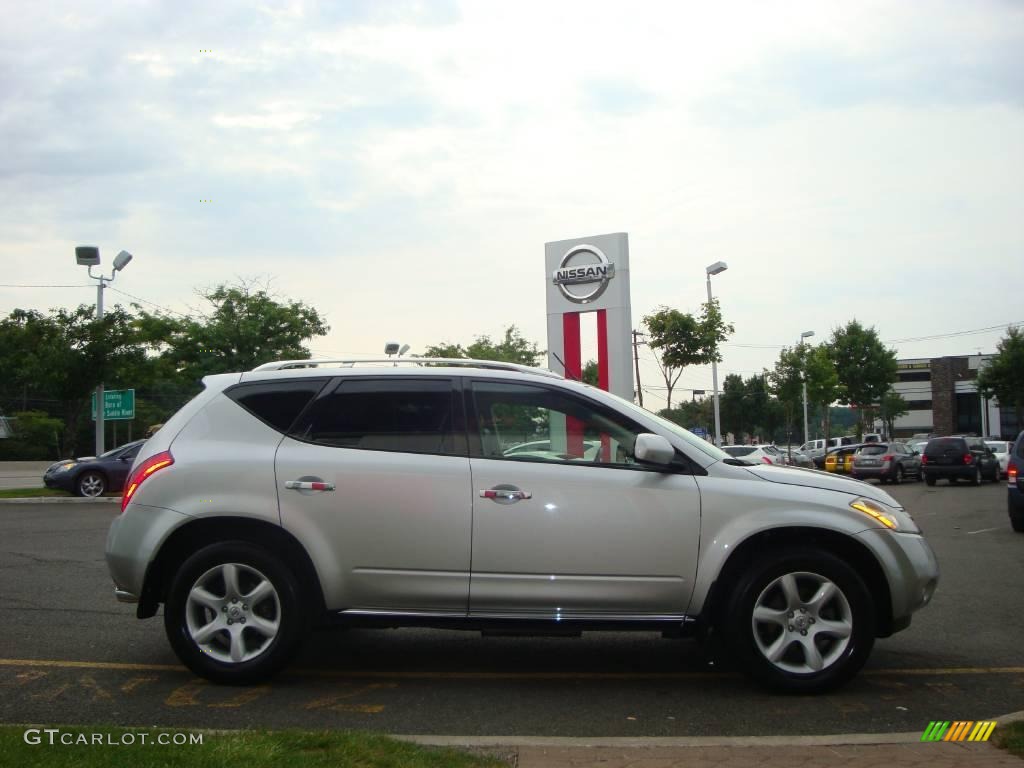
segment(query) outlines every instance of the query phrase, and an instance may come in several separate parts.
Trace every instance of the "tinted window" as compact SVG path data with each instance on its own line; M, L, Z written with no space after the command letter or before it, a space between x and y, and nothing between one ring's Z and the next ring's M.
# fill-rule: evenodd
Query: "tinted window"
M956 452L963 453L967 451L966 443L963 438L935 438L928 443L925 449L925 454L930 456Z
M292 435L299 439L330 446L358 449L430 454L454 455L458 453L453 422L453 394L451 382L446 379L415 380L411 379L373 380L349 379L316 401L299 432Z
M287 432L301 412L305 407L321 389L327 379L302 379L296 380L250 383L237 385L227 390L226 394L242 407L278 431Z
M730 446L722 448L733 457L740 457L749 455L755 451L756 447L740 446Z
M862 448L858 451L860 455L865 456L884 455L887 451L887 446L882 444L873 444Z
M484 458L495 459L564 462L584 462L590 464L633 465L633 451L637 434L645 431L633 422L594 403L559 391L538 386L476 380L473 384L473 400L476 420L473 453Z

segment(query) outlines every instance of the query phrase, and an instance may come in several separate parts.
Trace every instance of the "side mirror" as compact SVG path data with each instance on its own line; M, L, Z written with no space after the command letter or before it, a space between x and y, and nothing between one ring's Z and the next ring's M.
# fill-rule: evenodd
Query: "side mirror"
M637 436L634 448L634 457L639 462L660 465L664 466L670 464L675 455L675 450L666 438L652 433L642 433Z

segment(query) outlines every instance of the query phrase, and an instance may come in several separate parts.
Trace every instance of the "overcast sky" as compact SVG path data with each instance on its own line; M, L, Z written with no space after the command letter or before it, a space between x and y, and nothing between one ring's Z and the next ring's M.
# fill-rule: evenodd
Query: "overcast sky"
M85 285L85 269L74 264L75 244L100 245L107 265L121 248L136 256L112 287L175 311L196 307L195 289L252 277L270 278L279 296L305 301L325 314L332 332L311 345L316 354L378 354L388 339L410 344L414 352L439 341L467 342L513 324L545 348L544 242L622 230L629 234L634 326L661 304L695 312L705 297L704 266L722 259L730 268L713 280L725 316L736 325L719 373L757 373L808 329L821 341L853 317L874 328L903 357L992 352L1006 324L1024 320L1024 3L987 1L748 3L397 1L7 3L0 33L0 257L5 285ZM93 302L94 289L0 287L0 314ZM711 389L709 368L686 370L679 387ZM649 350L643 349L644 387L660 386ZM107 304L133 300L111 291Z

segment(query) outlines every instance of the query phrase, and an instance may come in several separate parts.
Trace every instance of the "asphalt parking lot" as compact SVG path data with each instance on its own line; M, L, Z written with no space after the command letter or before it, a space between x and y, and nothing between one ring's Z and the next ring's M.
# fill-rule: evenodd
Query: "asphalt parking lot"
M137 621L132 607L115 603L103 558L106 530L118 507L113 503L0 505L0 720L7 722L156 724L213 728L306 726L366 728L404 734L583 736L721 736L915 731L933 720L983 719L1024 708L1024 600L1019 586L1024 563L1024 536L1011 532L1005 512L1005 485L933 487L912 483L891 490L915 515L938 553L943 577L935 599L905 632L878 643L865 671L842 691L814 698L773 696L754 687L693 641L666 640L655 634L590 633L581 638L482 638L479 634L428 630L371 630L318 632L295 664L270 684L251 688L216 687L196 678L179 665L165 641L161 619Z

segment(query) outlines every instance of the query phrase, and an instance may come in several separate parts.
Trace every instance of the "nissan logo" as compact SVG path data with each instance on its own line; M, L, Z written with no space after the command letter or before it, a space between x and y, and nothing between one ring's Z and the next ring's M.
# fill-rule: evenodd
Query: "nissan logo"
M601 296L614 276L614 266L600 249L591 245L577 245L570 249L561 260L559 268L554 271L552 279L566 299L574 303L583 304L590 303Z

